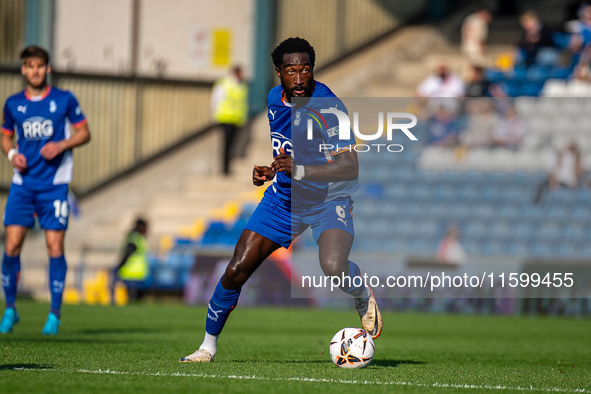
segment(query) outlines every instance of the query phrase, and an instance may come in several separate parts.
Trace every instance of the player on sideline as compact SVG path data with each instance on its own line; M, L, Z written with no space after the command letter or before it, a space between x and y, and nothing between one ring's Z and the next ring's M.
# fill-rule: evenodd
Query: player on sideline
M51 298L51 306L42 334L55 335L58 331L62 295L67 267L64 255L64 237L68 222L69 208L67 200L69 183L72 179L73 159L71 149L89 142L90 134L86 120L73 94L47 85L47 76L51 71L48 52L39 47L30 45L21 52L22 65L21 71L26 83L26 90L7 98L3 111L1 149L13 166L13 176L4 214L4 225L6 229L6 242L2 264L2 285L4 290L6 306L0 325L0 333L9 333L20 319L15 307L18 280L20 272L20 253L27 229L34 226L34 215L37 214L40 226L44 229L49 263L49 283ZM77 131L70 137L70 125ZM16 132L17 145L13 145L13 137Z
M251 275L272 252L282 246L287 248L295 237L311 225L319 250L320 265L325 275L353 278L361 275L360 268L348 259L354 236L351 213L352 207L351 194L360 187L357 181L358 162L355 150L346 148L355 146L354 136L348 141L339 140L337 116L326 116L327 125L325 129L315 130L315 140L346 147L331 153L329 157L315 149L295 152L295 164L292 155L292 138L301 140L306 131L303 109L292 115L292 97L328 98L345 110L344 106L326 85L314 80L313 71L315 60L315 51L307 41L301 38L289 38L278 45L271 54L281 84L272 89L268 96L268 112L273 148L274 160L271 166L253 166L253 183L259 187L267 181L273 181L243 231L235 248L234 254L216 288L208 306L205 337L199 349L190 355L180 358L180 362L212 362L216 353L217 341L229 315L236 305L242 287ZM382 333L382 319L371 289L362 285L340 288L354 298L356 308L361 318L363 328L375 339ZM292 178L294 187L303 190L301 201L292 200ZM305 205L307 197L313 203Z

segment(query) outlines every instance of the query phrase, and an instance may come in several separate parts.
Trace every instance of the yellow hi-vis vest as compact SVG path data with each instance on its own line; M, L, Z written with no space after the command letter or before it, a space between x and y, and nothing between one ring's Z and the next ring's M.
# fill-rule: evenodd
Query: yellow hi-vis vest
M148 261L147 259L148 247L146 238L137 232L133 231L128 235L127 242L135 245L136 249L119 270L119 277L123 280L130 280L141 281L147 278L149 271Z
M248 105L247 101L248 97L248 89L246 83L241 83L231 76L228 76L221 79L216 82L214 88L221 88L223 92L222 98L218 102L214 112L214 119L217 123L232 124L238 126L244 125L247 119L248 113Z

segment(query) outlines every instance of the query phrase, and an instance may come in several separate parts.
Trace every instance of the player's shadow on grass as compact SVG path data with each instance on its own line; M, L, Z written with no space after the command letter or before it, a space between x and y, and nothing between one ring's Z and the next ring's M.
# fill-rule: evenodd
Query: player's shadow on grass
M425 364L427 363L423 361L405 360L378 360L374 359L370 365L376 367L385 367L394 368L399 366L400 365L416 365Z
M30 370L38 370L51 369L53 368L49 365L37 364L0 364L0 372L7 371Z

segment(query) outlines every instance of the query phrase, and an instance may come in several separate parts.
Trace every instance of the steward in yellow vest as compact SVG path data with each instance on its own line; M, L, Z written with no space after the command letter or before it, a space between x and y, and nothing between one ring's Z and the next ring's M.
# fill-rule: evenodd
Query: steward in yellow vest
M243 79L241 67L237 66L233 69L232 74L218 80L214 85L211 98L211 108L214 121L220 125L223 129L225 138L224 155L224 173L229 175L230 156L233 143L237 133L238 128L243 126L248 119L248 89L247 85Z
M148 252L148 246L146 238L147 230L147 224L144 220L138 219L134 228L128 235L126 239L125 249L121 261L116 269L119 279L126 281L143 281L149 276L149 268L147 256Z

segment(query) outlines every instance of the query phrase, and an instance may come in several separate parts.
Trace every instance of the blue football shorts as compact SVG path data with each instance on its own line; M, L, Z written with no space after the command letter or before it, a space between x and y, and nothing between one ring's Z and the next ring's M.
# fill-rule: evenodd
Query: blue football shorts
M30 228L34 227L36 213L41 229L63 231L67 229L69 213L68 196L68 185L54 185L47 189L41 190L32 190L23 185L12 184L10 188L8 197L4 213L4 226L17 225Z
M268 188L260 202L247 223L245 228L261 235L287 248L295 238L310 226L312 230L314 239L317 243L322 232L329 229L341 229L354 236L354 231L352 215L353 201L350 197L343 197L319 204L303 208L291 208L290 203L275 196L272 188Z

